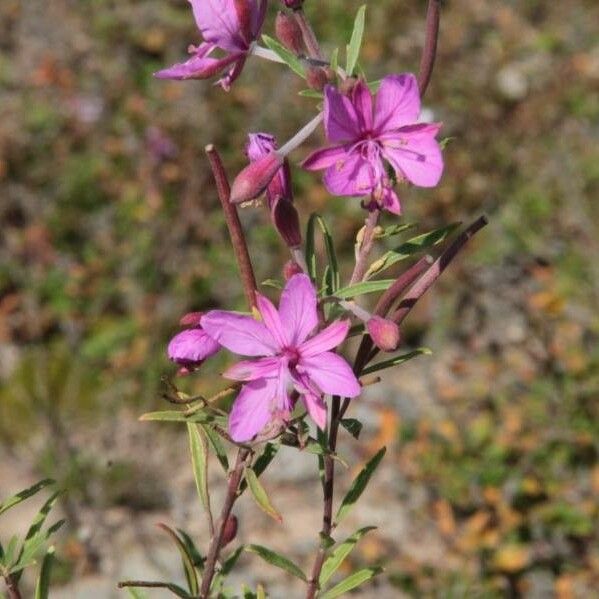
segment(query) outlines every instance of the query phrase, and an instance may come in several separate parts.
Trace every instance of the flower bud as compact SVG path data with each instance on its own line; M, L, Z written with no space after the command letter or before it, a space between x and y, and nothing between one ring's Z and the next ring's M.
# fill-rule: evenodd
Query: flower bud
M273 202L271 210L271 215L274 225L285 242L290 248L295 248L300 246L302 241L299 219L297 211L291 201L279 197Z
M324 87L328 82L328 78L326 73L324 69L320 67L311 67L307 70L306 77L306 82L310 88L318 91L322 91Z
M263 193L283 163L283 158L278 152L273 150L256 161L252 162L239 173L232 184L230 197L230 201L235 204L246 202L256 198Z
M297 23L293 18L281 11L279 11L275 21L275 33L277 38L281 43L285 47L292 52L297 55L301 54L304 49L302 33Z
M304 0L281 0L284 5L288 8L295 10L297 10L301 8L303 4Z
M184 315L179 321L180 326L185 327L199 327L201 319L203 312L191 312Z
M399 346L400 338L399 327L395 322L378 316L372 316L366 324L367 330L375 345L380 349L387 352L394 351Z
M283 275L285 280L289 280L293 276L297 274L303 273L301 266L297 262L293 260L288 260L285 264L283 268Z
M222 543L221 547L225 546L235 539L237 533L238 527L238 519L235 515L231 514L227 519L223 532Z

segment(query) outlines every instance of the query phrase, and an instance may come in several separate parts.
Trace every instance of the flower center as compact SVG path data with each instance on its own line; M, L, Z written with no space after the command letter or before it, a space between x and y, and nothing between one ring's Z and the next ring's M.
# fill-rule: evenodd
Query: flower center
M282 349L282 354L288 359L288 368L295 368L300 359L300 355L297 349L293 347L287 347Z

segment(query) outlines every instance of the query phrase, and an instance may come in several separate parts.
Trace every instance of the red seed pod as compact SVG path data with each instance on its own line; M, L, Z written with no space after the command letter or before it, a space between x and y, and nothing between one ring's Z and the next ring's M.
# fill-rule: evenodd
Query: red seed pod
M284 5L288 8L295 10L297 10L301 8L303 4L304 0L281 0Z
M301 54L304 49L303 38L302 33L295 19L283 12L279 10L275 22L275 33L277 38L281 43L285 47L292 52L297 55Z
M242 203L256 198L262 194L283 163L283 159L276 151L272 151L261 158L251 163L242 170L237 176L232 184L230 196L230 201L235 204Z
M238 520L235 515L231 514L228 518L224 527L222 542L222 547L226 546L229 543L234 540L237 534L238 528Z
M380 349L387 352L394 351L399 346L400 338L399 327L395 322L378 316L372 316L366 324L368 332L376 346Z

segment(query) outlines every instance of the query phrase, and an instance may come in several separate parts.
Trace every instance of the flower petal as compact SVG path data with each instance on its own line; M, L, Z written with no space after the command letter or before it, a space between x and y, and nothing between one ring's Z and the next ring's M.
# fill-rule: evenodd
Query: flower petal
M433 187L437 185L441 177L444 164L441 149L435 137L440 128L440 124L418 124L404 127L393 134L382 138L384 156L398 173L415 185L423 187Z
M291 277L287 283L282 293L279 305L279 313L282 326L286 331L290 344L296 347L302 343L318 324L316 292L312 283L307 275L300 273Z
M372 95L367 85L363 80L359 80L354 87L351 94L352 101L355 109L361 131L364 132L371 132L373 125L373 106Z
M348 363L340 356L332 352L325 352L316 356L308 358L301 358L297 366L298 370L304 371L313 382L320 388L323 393L348 397L355 397L360 394L361 390L360 384Z
M327 414L327 407L321 396L313 394L302 394L302 399L307 411L310 416L321 430L324 430L326 426Z
M240 361L226 370L223 374L224 377L232 380L243 381L249 381L264 378L274 378L279 376L280 372L280 364L281 360L277 357L269 357L256 360Z
M205 41L212 43L225 50L232 51L247 51L247 45L240 34L240 26L234 0L191 0L192 8L196 23Z
M346 154L344 159L329 167L324 176L324 182L327 189L331 194L341 196L364 196L370 194L376 184L376 169L369 161L365 159L357 152Z
M232 63L238 61L241 55L237 54L232 54L220 59L210 57L206 54L197 53L192 56L186 62L178 63L154 73L154 76L159 79L185 80L192 79L204 79L209 78L218 73Z
M416 122L421 109L420 96L416 77L410 73L395 75L390 75L384 78L376 95L374 122L374 128L379 134L397 129L402 126Z
M271 334L280 350L289 344L288 337L282 326L280 317L278 312L270 300L259 293L256 294L257 307L261 315L264 324Z
M349 320L337 320L310 339L306 341L298 348L301 356L309 358L335 348L344 341L348 333L350 326Z
M277 391L277 379L259 379L245 384L233 404L229 417L229 433L234 441L239 442L249 441L259 433L268 423L272 417L273 408Z
M382 208L393 214L397 215L401 214L401 204L398 196L392 187L385 186L382 192L380 202Z
M344 160L347 154L347 150L342 146L334 146L332 147L324 148L314 151L302 162L302 167L307 170L319 170L330 167L340 161Z
M200 328L191 328L183 331L174 336L168 344L167 353L169 358L176 363L181 364L197 363L202 361L219 351L220 345L203 330Z
M349 98L343 95L333 85L327 85L324 91L325 95L324 104L324 125L326 134L328 141L334 143L351 141L359 137L360 134L359 121L354 108Z
M216 310L207 313L202 319L202 326L213 339L234 353L247 356L271 356L277 354L277 344L264 324L248 316L232 312Z

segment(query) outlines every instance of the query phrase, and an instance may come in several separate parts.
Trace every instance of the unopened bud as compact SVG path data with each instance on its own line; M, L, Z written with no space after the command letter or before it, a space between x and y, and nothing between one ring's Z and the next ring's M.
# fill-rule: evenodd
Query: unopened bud
M288 8L295 10L299 9L302 7L304 0L281 0L284 5Z
M231 514L227 519L223 532L222 543L221 547L223 547L235 539L237 533L238 527L238 520L235 515Z
M387 352L394 351L399 346L400 338L399 327L395 322L378 316L372 316L366 324L367 330L375 345L380 349Z
M203 316L203 312L191 312L186 314L179 320L179 324L184 327L199 327L201 318Z
M326 73L324 69L320 67L311 67L307 70L306 77L306 82L310 88L318 91L322 91L324 87L328 82L328 78Z
M262 194L277 172L283 162L283 157L276 151L272 151L247 166L238 174L233 183L231 188L230 201L235 204L246 202L256 198Z
M283 275L285 280L289 280L294 275L303 273L303 269L301 267L297 262L293 260L288 260L285 264L283 268Z
M304 50L302 33L295 19L283 12L279 10L275 22L275 33L277 38L281 43L285 47L292 52L297 55L301 54Z
M297 211L291 201L279 197L274 200L271 211L271 215L274 225L285 242L290 248L295 248L301 245L302 239L300 228L299 217Z

